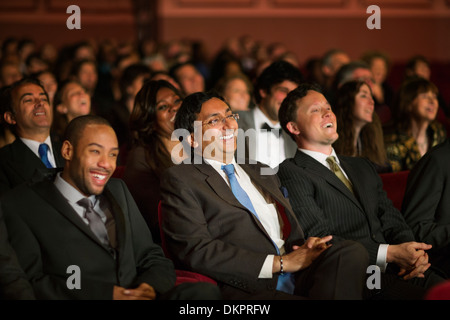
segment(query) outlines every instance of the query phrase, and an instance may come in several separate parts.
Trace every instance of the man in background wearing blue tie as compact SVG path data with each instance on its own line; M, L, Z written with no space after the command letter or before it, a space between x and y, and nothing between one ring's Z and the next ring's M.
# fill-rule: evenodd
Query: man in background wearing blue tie
M286 194L282 188L276 175L262 175L269 167L260 163L248 164L234 158L239 116L233 113L223 98L211 92L199 92L186 97L176 115L174 134L179 136L188 155L183 164L173 166L164 173L161 183L162 196L161 215L163 232L167 250L178 267L204 274L216 280L225 299L361 299L365 281L368 253L362 246L352 241L343 241L330 246L331 236L304 239L302 230L293 212Z
M2 120L11 130L15 134L16 138L14 142L0 149L0 195L32 177L37 170L44 171L48 168L53 168L62 167L64 163L60 154L61 144L50 135L50 131L53 119L53 114L47 93L41 84L36 80L29 78L25 78L9 86L11 87L3 88L0 103Z

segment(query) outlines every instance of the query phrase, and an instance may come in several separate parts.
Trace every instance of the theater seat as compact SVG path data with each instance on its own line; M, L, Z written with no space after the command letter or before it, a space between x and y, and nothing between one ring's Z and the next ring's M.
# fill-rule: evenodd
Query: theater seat
M425 297L425 300L450 300L450 281L446 281L431 288L427 293Z
M409 176L409 170L391 173L384 173L380 174L383 183L383 187L386 192L388 197L392 202L395 207L399 210L401 210L402 203L404 195L406 189L408 174Z
M216 281L204 275L190 271L186 270L175 269L177 278L176 281L176 285L186 282L207 282L218 285ZM158 219L160 228L161 242L161 246L166 256L166 257L170 258L170 256L166 249L165 240L164 234L162 228L162 218L161 201L158 206Z

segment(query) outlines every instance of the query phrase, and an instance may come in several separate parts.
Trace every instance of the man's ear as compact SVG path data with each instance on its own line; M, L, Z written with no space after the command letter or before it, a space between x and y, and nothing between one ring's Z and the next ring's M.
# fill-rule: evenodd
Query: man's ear
M299 135L300 133L300 131L296 123L292 121L291 121L286 124L287 131L288 130L291 134L295 135Z
M263 99L266 98L267 94L265 90L261 89L259 89L259 93L261 98Z
M15 117L13 113L10 111L8 111L4 113L3 117L6 122L11 125L15 125L16 123Z
M72 159L74 151L73 146L68 140L65 140L62 145L61 152L63 158L70 161Z
M194 133L192 133L188 136L187 137L187 141L191 147L195 149L196 148L200 145L195 141L194 137Z

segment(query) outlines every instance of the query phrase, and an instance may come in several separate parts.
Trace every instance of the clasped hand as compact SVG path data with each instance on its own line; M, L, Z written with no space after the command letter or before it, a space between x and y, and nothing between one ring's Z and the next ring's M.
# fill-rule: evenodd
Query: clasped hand
M320 238L316 237L312 237L308 238L302 246L293 246L293 251L288 254L283 256L283 268L285 272L295 272L306 268L325 250L332 245L327 243L332 239L331 235L324 237Z
M428 260L428 255L425 251L431 249L432 246L428 244L415 242L407 242L402 244L394 245L389 245L388 249L387 258L387 262L390 263L391 262L396 264L400 267L400 271L398 275L403 277L403 279L407 280L416 277L423 278L425 272L431 265Z

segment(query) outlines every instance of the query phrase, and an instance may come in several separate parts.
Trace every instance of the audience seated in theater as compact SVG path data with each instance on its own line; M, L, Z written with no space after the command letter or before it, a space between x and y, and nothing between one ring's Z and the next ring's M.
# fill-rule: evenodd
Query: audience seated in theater
M393 171L410 170L425 153L434 146L444 141L446 137L446 131L442 124L435 120L438 112L437 89L433 83L421 77L413 77L404 81L399 91L395 108L393 127L385 128L385 142L388 158L392 164Z
M321 74L323 78L323 82L318 82L324 87L324 92L328 93L328 92L333 90L333 84L335 80L335 77L340 68L344 65L348 64L351 60L348 54L344 51L340 49L331 49L324 53L321 59Z
M14 59L13 60L9 60L4 58L2 58L0 65L0 85L1 87L8 86L19 80L23 78L23 75L20 69L19 63Z
M171 83L177 90L181 91L180 85L179 84L175 79L171 77L168 71L155 71L157 72L152 72L150 77L149 80L165 80Z
M394 90L386 81L389 74L390 66L390 60L386 54L382 52L378 51L369 51L362 54L361 60L366 62L368 64L373 76L374 83L373 84L373 93L375 101L380 104L384 104L391 107L394 97Z
M384 142L383 129L377 114L374 111L374 102L371 90L368 84L362 81L350 81L343 84L339 89L337 93L336 101L333 107L338 122L337 131L339 137L333 145L333 147L338 155L364 157L370 160L375 166L378 173L392 172L392 169L387 157Z
M121 99L113 105L109 113L105 118L109 120L117 135L122 154L119 155L118 164L123 166L126 162L126 157L128 152L131 147L132 140L129 126L130 116L133 110L136 95L142 87L145 81L149 78L151 73L149 68L143 64L139 63L137 64L133 64L124 69L119 82L121 94Z
M290 133L299 148L294 158L285 160L279 167L278 174L282 185L287 188L293 210L308 237L322 237L329 234L333 235L333 244L345 239L359 242L369 251L369 265L377 265L381 270L381 290L367 290L367 298L380 299L422 299L428 288L445 280L431 271L426 251L430 249L431 245L415 241L414 234L403 218L402 214L394 207L384 191L381 180L373 165L366 158L338 156L332 146L338 137L336 118L327 100L321 92L320 87L305 83L289 93L281 106L279 116L283 129Z
M35 296L31 285L27 279L26 275L19 264L16 255L9 242L8 234L2 213L0 209L0 301L5 300L34 300Z
M49 65L41 56L39 52L35 52L30 54L27 58L25 62L26 70L23 74L30 75L44 71L49 70Z
M63 166L63 160L60 153L61 147L60 141L54 135L50 136L50 131L53 118L53 114L46 91L38 80L26 77L3 90L0 105L2 109L1 115L11 131L16 137L13 143L7 145L0 149L0 195L29 179L34 175L36 170L41 171L45 171L50 167L54 168ZM46 152L44 146L47 145L48 149ZM40 155L42 149L43 159Z
M374 80L372 72L368 64L363 61L356 60L342 66L336 74L331 92L331 95L329 91L326 96L328 100L332 104L334 104L336 97L337 91L341 85L348 81L355 80L365 81L370 87L373 93L379 91L378 87ZM390 107L384 103L379 102L373 94L375 105L375 111L378 115L383 126L390 124L392 116Z
M37 299L52 300L70 299L77 300L135 300L220 298L220 293L215 285L208 283L185 283L175 287L176 275L172 261L165 257L161 248L152 241L151 235L135 203L124 182L119 179L110 179L116 167L116 161L119 150L114 130L105 119L97 116L88 115L75 118L68 126L61 152L65 160L64 170L20 186L3 197L0 204L15 252L21 265L32 285ZM67 277L70 272L78 272L79 280L70 281Z
M216 87L221 79L225 77L239 73L244 73L244 69L239 58L230 52L226 50L221 50L215 57L211 64L211 68L210 74L209 83L207 83L207 89L211 89Z
M91 113L91 98L85 88L76 80L67 80L60 84L58 90L55 95L53 107L53 114L52 133L58 136L61 140L64 139L64 134L66 127L70 121L79 116L86 115Z
M410 172L402 206L402 211L406 221L411 227L418 241L424 241L431 244L434 247L429 251L430 261L434 267L444 272L447 277L450 276L450 239L448 236L450 229L449 219L450 215L450 142L447 138L445 141L431 149L427 154L420 159Z
M247 111L254 107L253 96L253 86L249 79L245 74L241 73L237 73L222 77L218 82L215 88L220 95L223 96L233 111Z
M168 82L164 80L146 82L136 96L134 107L130 117L130 127L133 139L133 145L128 155L123 177L150 229L155 242L160 243L160 235L157 212L160 199L160 177L164 170L173 165L173 159L178 160L173 149L180 142L171 140L175 116L182 101L182 94Z
M426 79L432 82L431 66L430 62L425 56L421 55L415 55L408 60L405 67L405 79L412 77L418 76ZM450 108L438 88L438 92L437 97L439 105L439 109L441 109L444 114L446 118L450 118Z
M172 66L169 71L170 76L178 82L182 91L183 95L188 95L197 92L201 92L205 90L206 86L205 80L203 76L191 61L185 61L187 62L178 63Z
M161 183L162 199L162 225L168 250L176 265L208 276L216 280L225 299L300 299L304 298L319 299L361 299L367 263L367 253L362 246L354 242L346 241L329 246L332 236L305 239L301 228L293 214L288 198L272 169L260 163L250 164L235 160L237 116L220 96L212 92L198 92L185 98L176 116L175 129L181 131L180 136L185 152L191 156L184 163L170 167L163 174ZM241 196L248 198L245 202Z
M54 97L58 88L58 82L55 75L49 70L45 70L34 74L31 74L31 77L37 78L42 84L47 93L49 97L49 102L52 107L53 107L53 105Z
M246 149L249 159L258 161L268 165L273 168L285 159L294 155L296 148L295 143L281 129L278 118L278 110L283 100L289 92L298 86L303 80L303 76L300 70L284 60L278 60L269 65L259 76L256 80L254 91L254 96L256 107L248 111L239 111L239 126L246 134Z

